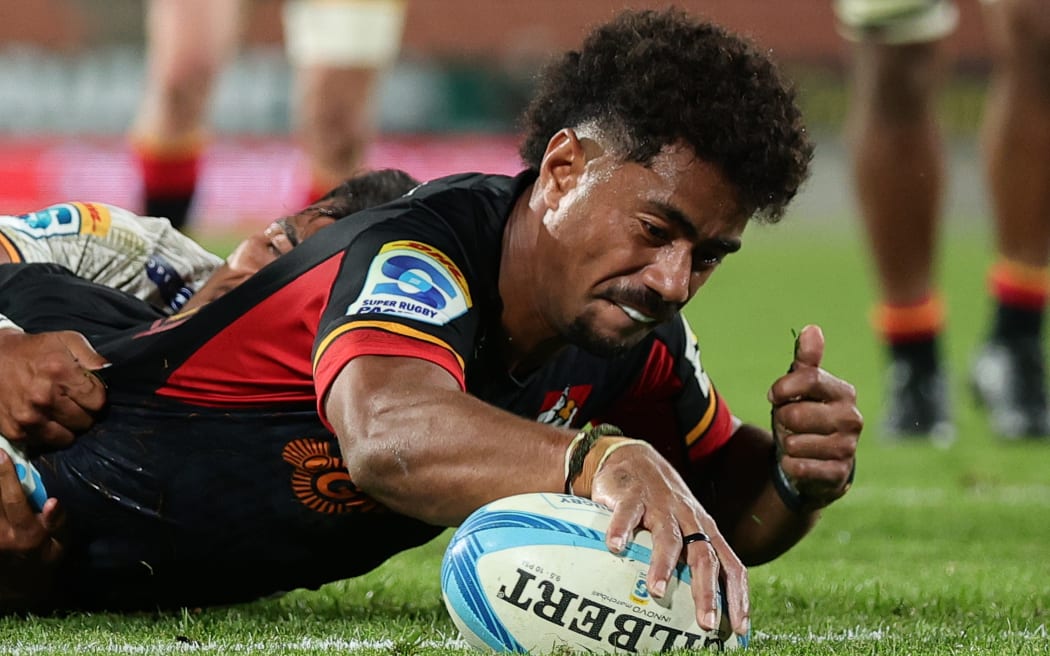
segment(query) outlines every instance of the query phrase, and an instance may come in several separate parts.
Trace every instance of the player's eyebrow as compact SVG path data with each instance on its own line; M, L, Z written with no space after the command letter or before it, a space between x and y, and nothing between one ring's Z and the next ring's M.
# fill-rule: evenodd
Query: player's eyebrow
M736 238L715 237L701 239L695 223L689 219L688 215L674 205L659 201L650 201L650 205L661 215L679 228L688 239L695 242L699 245L716 249L727 254L739 251L742 244L740 239Z

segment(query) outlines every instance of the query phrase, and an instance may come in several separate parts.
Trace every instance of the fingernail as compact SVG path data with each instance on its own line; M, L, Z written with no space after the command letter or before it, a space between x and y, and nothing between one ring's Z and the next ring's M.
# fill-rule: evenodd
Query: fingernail
M614 536L616 537L611 538L609 545L611 550L615 553L619 553L623 551L625 545L623 537L619 536Z
M714 610L709 610L704 616L705 628L712 629L718 629L718 613Z
M767 398L768 402L772 404L774 402L774 398L772 389L770 388L767 394Z
M663 597L666 591L667 584L666 581L657 581L653 586L651 592L654 596L659 597Z
M750 620L745 618L742 623L743 632L742 635L745 636L749 635L750 631Z

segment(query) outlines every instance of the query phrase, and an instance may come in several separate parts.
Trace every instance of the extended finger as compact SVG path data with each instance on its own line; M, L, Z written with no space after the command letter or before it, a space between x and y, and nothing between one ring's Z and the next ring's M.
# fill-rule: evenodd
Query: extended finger
M683 536L677 522L669 517L664 521L656 523L649 527L652 537L653 546L647 578L647 584L650 591L655 597L663 597L666 593L668 583L682 556L683 550Z
M713 631L718 629L719 621L717 584L720 573L720 563L709 536L698 530L691 535L704 535L706 539L683 545L686 562L690 568L692 576L691 594L695 605L697 622L701 629Z
M600 494L594 494L591 499L612 508L613 512L606 533L606 545L612 553L620 553L625 549L632 538L636 529L640 526L644 510L644 504L638 499L616 501L604 497Z
M748 575L746 568L723 539L718 543L713 543L722 565L724 588L727 606L723 612L728 612L734 633L738 635L748 635L750 625L750 599Z
M750 619L749 591L746 568L729 545L712 521L710 536L710 551L716 559L715 575L720 574L723 581L726 605L722 612L727 613L734 632L739 635L747 635ZM698 598L694 587L694 600L697 604L698 622L701 608L708 612L715 608L717 589L713 587L710 603L705 597ZM717 618L717 611L712 617L712 621ZM698 574L694 568L694 577ZM712 606L703 605L708 603ZM714 580L711 585L715 585Z

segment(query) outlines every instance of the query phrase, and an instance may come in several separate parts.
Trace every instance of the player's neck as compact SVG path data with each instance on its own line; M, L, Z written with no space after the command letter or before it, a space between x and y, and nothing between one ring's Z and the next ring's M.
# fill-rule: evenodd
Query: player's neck
M499 290L503 305L501 323L503 335L500 351L509 373L524 375L539 367L565 346L565 342L547 319L540 306L542 279L542 259L537 251L536 232L542 217L534 205L532 196L535 186L524 192L513 208L502 237L499 279Z

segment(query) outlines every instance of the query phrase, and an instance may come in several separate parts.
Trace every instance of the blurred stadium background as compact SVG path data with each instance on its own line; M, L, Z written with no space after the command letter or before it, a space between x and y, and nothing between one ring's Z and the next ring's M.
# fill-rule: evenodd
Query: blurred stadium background
M143 1L131 0L0 0L0 213L19 213L69 199L98 200L136 209L139 183L124 137L142 92L144 71ZM518 167L514 137L515 119L529 93L533 73L546 57L576 43L589 26L625 6L660 6L672 3L598 0L533 0L529 2L454 0L410 0L401 58L383 82L378 100L382 137L372 148L367 161L374 166L398 166L423 179L466 170L513 173ZM241 50L221 79L212 107L215 138L206 155L192 228L198 235L239 231L246 223L294 209L307 182L305 161L289 132L294 101L289 94L292 76L281 45L280 0L249 1ZM799 216L840 220L852 211L838 133L845 106L844 83L848 48L836 34L829 0L798 2L771 0L685 0L673 4L711 18L750 37L773 52L797 80L811 127L821 143L814 178L793 211ZM959 135L953 167L954 183L949 212L980 217L984 208L971 134L979 116L985 50L977 2L962 2L962 24L949 43L959 63L943 108L952 134Z

